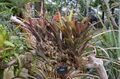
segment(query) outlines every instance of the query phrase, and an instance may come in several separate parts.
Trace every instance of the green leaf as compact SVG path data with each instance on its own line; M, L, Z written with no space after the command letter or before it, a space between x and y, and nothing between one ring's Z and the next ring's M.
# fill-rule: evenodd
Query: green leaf
M73 8L70 12L70 15L68 16L69 20L67 21L72 21L73 13Z
M15 47L15 45L9 41L5 41L4 44L7 46Z
M10 3L6 2L0 2L0 6L6 5L10 5Z
M3 47L4 43L4 40L3 35L0 35L0 47Z

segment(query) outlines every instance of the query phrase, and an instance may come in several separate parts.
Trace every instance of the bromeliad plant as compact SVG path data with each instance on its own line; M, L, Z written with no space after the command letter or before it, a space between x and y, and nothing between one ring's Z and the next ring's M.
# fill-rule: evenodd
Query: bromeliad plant
M92 32L91 30L92 26L90 26L90 24L91 18L89 17L84 18L80 23L74 16L73 11L70 12L70 15L66 16L61 16L60 12L58 11L57 15L54 16L52 22L50 22L44 18L40 18L39 20L37 20L39 22L33 22L36 20L31 19L28 20L30 21L24 22L20 21L20 20L13 16L12 15L11 20L20 24L22 28L22 29L26 30L26 32L31 34L35 37L36 43L36 48L35 46L36 53L37 55L42 57L48 64L48 66L54 70L56 71L48 71L53 73L57 76L52 76L48 75L48 77L59 77L63 79L64 78L66 79L68 74L70 74L71 70L75 69L73 68L80 70L79 72L83 73L84 72L84 68L83 68L86 63L82 61L84 60L83 59L82 55L87 48L89 47L88 44L91 39ZM44 69L47 71L50 69L48 68ZM50 63L53 59L55 62ZM41 22L41 19L44 21L44 22ZM37 24L39 23L45 23L43 24ZM40 26L40 25L44 25L45 26ZM46 72L45 73L46 75Z
M68 55L68 59L73 60L72 63L77 66L78 64L78 62L74 61L77 58L81 57L81 56L86 48L90 39L91 39L91 34L92 34L90 30L91 30L90 24L89 21L90 23L90 18L83 18L85 19L80 22L75 19L77 18L74 18L73 13L74 12L70 12L70 15L69 16L61 17L63 16L59 15L59 20L57 21L53 21L50 27L53 32L54 36L56 37L56 41L61 52ZM71 59L72 58L74 59Z

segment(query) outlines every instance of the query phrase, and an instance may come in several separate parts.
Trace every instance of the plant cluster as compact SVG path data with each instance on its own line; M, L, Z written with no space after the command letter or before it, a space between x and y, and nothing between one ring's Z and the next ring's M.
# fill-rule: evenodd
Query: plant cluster
M2 0L0 3L1 8L0 9L0 17L1 15L0 22L0 79L18 79L16 78L25 79L79 79L77 78L84 79L120 79L119 72L120 61L119 58L120 43L119 39L120 35L118 26L115 22L110 10L111 6L109 7L108 3L112 4L112 0L109 2L103 0L99 0L93 1L88 6L88 2L82 0L80 1L78 0L79 4L81 2L81 5L69 3L70 1L61 2L59 1L52 1L57 3L49 7L52 3L45 5L43 0L41 0L41 9L41 13L39 18L33 18L33 17L25 7L29 4L29 8L31 12L30 7L38 1L36 0ZM99 6L103 8L109 12L105 21L101 17L98 13L95 17L94 14L88 15L90 13L80 11L81 15L76 15L75 9L69 10L67 14L63 14L61 10L63 5L67 6L68 3L68 6L72 5L76 8L85 11L89 10L89 6L93 7ZM44 4L47 9L49 12L45 14ZM102 26L104 28L95 28L96 25ZM80 9L82 8L78 6L83 6L86 10ZM53 9L55 6L60 9ZM109 29L105 26L109 25ZM56 13L52 12L56 10ZM105 3L103 4L100 3ZM87 5L85 6L82 5Z

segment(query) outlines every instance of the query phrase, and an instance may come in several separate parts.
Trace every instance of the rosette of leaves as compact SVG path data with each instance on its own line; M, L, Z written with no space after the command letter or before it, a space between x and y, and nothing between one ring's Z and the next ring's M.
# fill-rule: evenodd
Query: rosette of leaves
M53 32L56 37L56 39L60 39L58 40L57 41L61 40L60 41L62 42L60 43L62 47L61 49L69 49L73 52L72 53L74 52L74 55L79 55L79 56L83 53L82 49L83 51L86 46L89 40L91 39L90 34L92 34L90 30L89 24L90 18L86 17L80 22L76 20L75 21L74 15L72 10L71 9L70 15L63 17L61 16L59 21L55 22L53 22L53 26L51 27L54 32ZM60 33L62 33L62 36L60 36Z

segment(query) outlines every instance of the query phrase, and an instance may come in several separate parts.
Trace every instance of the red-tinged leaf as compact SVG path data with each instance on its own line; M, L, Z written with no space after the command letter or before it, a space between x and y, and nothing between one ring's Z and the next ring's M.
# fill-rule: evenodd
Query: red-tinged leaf
M61 14L58 10L54 16L53 15L53 20L59 22L61 19Z
M81 29L80 24L80 22L77 22L75 23L76 29L77 34L80 34Z

